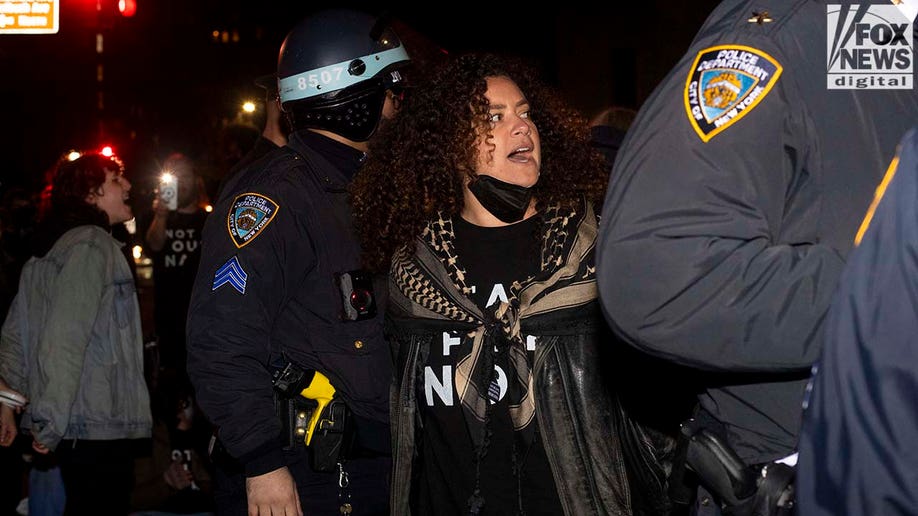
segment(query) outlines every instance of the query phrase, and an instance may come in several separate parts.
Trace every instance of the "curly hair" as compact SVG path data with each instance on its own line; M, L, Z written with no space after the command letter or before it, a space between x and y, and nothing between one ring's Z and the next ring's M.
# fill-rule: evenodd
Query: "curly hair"
M123 175L124 167L118 158L104 156L97 153L87 153L73 161L62 158L55 167L42 195L42 205L39 211L39 223L32 252L36 256L43 256L60 236L70 229L82 225L97 225L108 230L110 226L108 217L104 211L86 201L86 197L92 192L97 192L106 180L107 170Z
M538 78L536 69L515 58L485 53L471 53L448 59L410 93L397 118L381 126L377 135L371 140L368 159L352 184L352 204L358 232L364 244L364 265L375 271L387 270L391 257L397 249L412 242L429 220L439 216L455 216L463 209L463 182L476 174L478 128L488 128L489 105L486 95L488 77L506 77L514 81L527 98L531 107L530 117L540 134L542 160L539 180L532 189L538 211L551 204L576 207L585 200L601 203L608 173L601 156L589 144L589 128L586 119L564 103L558 95Z

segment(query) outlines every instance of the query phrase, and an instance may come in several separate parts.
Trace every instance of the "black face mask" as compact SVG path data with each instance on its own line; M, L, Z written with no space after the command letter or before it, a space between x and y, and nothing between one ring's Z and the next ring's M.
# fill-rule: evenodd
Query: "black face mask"
M525 187L501 181L491 176L485 175L480 175L469 183L468 187L471 192L486 210L503 222L508 223L514 223L522 220L530 204L532 197L532 187Z

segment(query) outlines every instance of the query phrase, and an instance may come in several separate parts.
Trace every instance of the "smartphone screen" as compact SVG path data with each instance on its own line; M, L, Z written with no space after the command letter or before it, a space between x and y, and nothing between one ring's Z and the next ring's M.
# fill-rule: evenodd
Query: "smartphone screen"
M169 210L173 211L177 209L177 177L173 174L166 172L161 177L159 192L161 201L166 204Z

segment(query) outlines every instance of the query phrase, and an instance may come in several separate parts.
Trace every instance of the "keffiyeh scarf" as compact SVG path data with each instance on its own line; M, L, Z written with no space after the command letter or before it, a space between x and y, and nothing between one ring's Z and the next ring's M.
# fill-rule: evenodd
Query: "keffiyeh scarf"
M521 321L530 317L585 305L598 297L593 263L598 225L591 204L578 211L549 207L542 214L542 244L540 272L536 276L513 284L508 293L508 301L486 311L480 310L467 296L472 292L466 283L465 272L454 249L454 235L450 218L442 215L429 223L415 243L414 249L407 245L395 255L390 273L394 288L393 296L399 297L413 317L444 320L475 324L471 354L457 364L455 385L462 404L468 429L477 447L481 447L486 437L485 429L494 372L494 355L487 350L496 348L508 354L508 391L511 419L515 429L529 442L534 431L535 402L533 396L533 373L521 329Z

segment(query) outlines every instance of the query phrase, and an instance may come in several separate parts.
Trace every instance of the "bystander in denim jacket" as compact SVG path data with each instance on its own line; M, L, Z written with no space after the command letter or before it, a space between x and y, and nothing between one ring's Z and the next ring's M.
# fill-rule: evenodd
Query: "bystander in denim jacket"
M22 272L18 293L3 325L0 341L0 375L15 389L27 395L30 401L21 425L37 440L53 450L62 439L83 439L106 440L150 437L152 424L148 392L144 378L142 333L139 308L133 276L121 249L122 244L100 227L87 225L73 228L60 237L47 254L29 259Z

